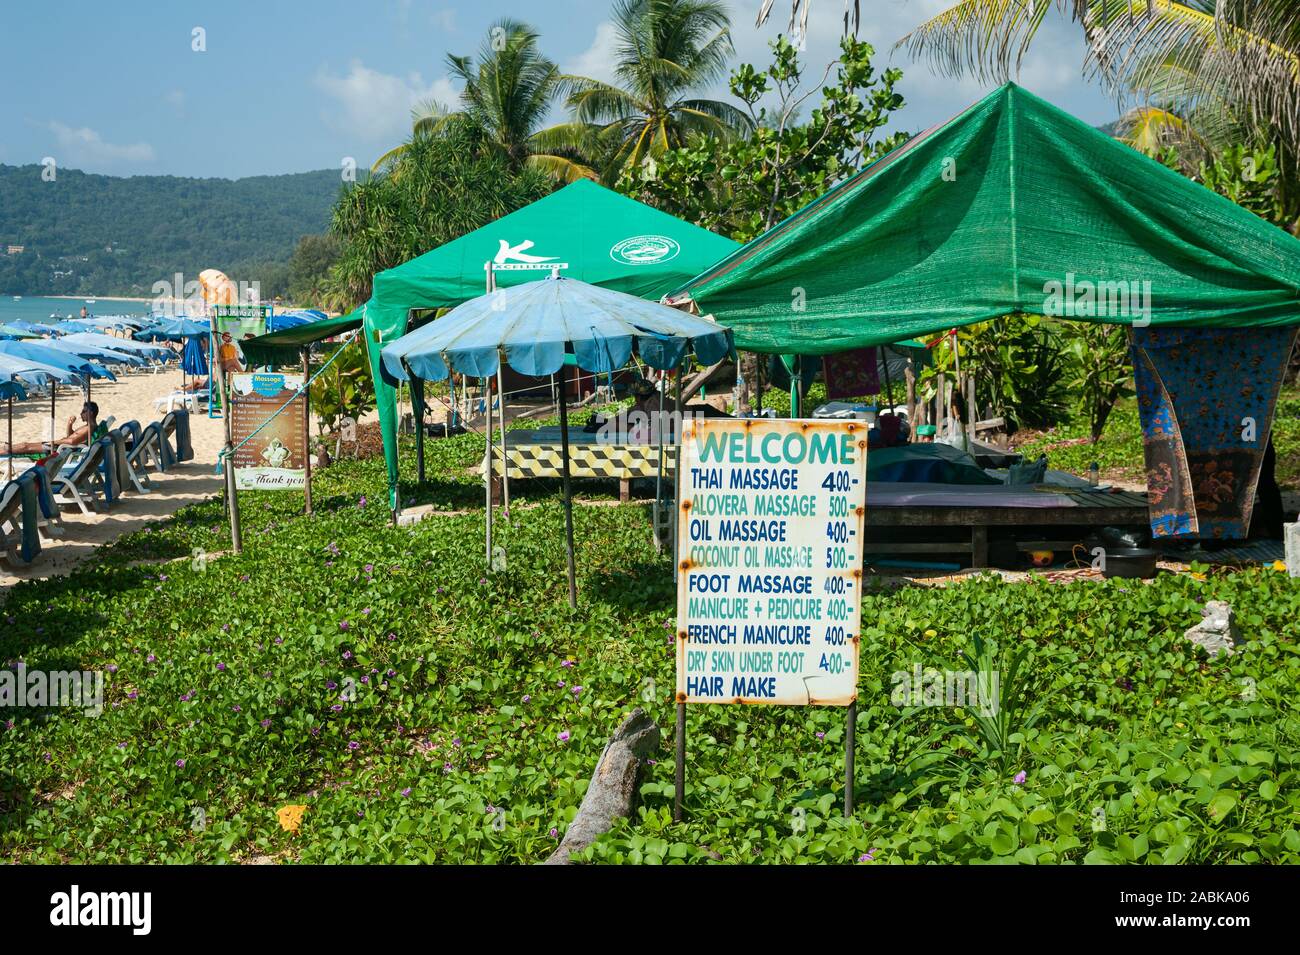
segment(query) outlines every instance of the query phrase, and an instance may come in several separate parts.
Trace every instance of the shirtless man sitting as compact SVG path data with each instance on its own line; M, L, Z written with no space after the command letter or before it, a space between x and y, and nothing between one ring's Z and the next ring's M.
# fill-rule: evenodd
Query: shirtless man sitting
M98 439L108 430L98 422L98 405L92 401L86 401L79 417L85 423L79 428L75 427L78 417L74 415L68 418L66 435L52 446L50 442L20 442L12 445L4 444L4 453L15 455L48 454L61 445L87 445L90 439Z

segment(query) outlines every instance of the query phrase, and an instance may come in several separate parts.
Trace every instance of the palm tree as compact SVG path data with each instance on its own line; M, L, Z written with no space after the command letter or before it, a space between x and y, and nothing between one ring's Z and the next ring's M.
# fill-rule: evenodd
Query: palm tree
M622 168L684 145L692 133L725 137L751 129L750 118L738 108L722 101L692 97L694 92L724 77L732 50L727 6L719 0L617 0L612 13L617 36L613 84L582 77L567 77L568 101L577 122L570 129L587 127L589 143L610 147L605 170L607 180L615 179Z
M1101 78L1120 101L1138 104L1125 118L1131 142L1152 149L1178 141L1217 152L1236 140L1276 146L1282 206L1294 232L1300 232L1300 5L1293 0L960 0L898 41L914 55L926 56L946 73L969 72L985 80L1005 80L1019 66L1052 4L1081 25L1090 47L1085 64L1087 74Z
M447 62L452 75L463 83L459 110L452 110L432 100L413 109L413 138L436 135L457 118L469 118L504 153L513 169L531 166L567 183L579 178L596 178L596 173L579 159L577 145L584 140L580 131L562 127L538 130L555 99L563 93L564 78L554 63L539 52L537 32L525 24L506 19L493 24L476 58L448 55ZM409 148L409 143L396 146L375 163L376 170Z

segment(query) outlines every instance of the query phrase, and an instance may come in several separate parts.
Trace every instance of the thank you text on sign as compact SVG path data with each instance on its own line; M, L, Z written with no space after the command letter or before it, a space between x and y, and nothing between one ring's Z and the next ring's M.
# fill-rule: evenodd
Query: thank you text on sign
M839 420L696 419L683 430L678 518L677 702L849 705L856 695L861 585L861 546L865 513L867 430L864 422Z

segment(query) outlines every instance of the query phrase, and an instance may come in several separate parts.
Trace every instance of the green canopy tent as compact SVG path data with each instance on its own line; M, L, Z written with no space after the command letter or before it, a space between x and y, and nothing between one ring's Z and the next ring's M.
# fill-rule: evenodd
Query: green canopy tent
M358 309L346 315L290 327L242 341L239 346L250 365L283 365L294 364L300 360L302 349L320 341L340 335L362 327L362 312Z
M951 119L892 151L668 296L671 304L696 307L734 330L735 347L760 352L823 355L945 331L1015 313L1132 326L1135 378L1149 476L1173 474L1177 480L1151 503L1152 535L1187 536L1208 527L1214 536L1244 537L1284 364L1300 320L1300 239L1010 83ZM1229 504L1205 477L1219 460L1233 460ZM1258 421L1261 439L1235 440L1234 420Z
M937 332L1018 312L1119 324L1239 327L1285 326L1300 322L1300 240L1013 84L1006 84L953 119L910 140L670 294L671 304L691 302L734 330L736 348L769 353L828 354Z
M375 275L372 298L361 308L387 462L391 509L397 511L397 414L394 388L380 376L381 346L406 334L410 310L453 307L486 292L489 262L496 287L504 288L543 278L556 268L563 276L648 299L658 299L739 246L732 241L583 179L410 261ZM413 388L412 399L422 407L421 389Z

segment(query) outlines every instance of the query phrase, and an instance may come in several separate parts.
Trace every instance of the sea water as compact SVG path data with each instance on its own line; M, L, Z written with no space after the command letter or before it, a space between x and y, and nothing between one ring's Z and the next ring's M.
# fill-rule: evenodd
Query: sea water
M59 298L35 296L22 296L17 301L12 294L0 295L0 324L16 321L22 321L51 324L66 318L80 317L80 311L83 305L91 316L147 316L149 312L149 302L96 297L95 304L89 304L84 298ZM50 317L57 314L57 320Z

